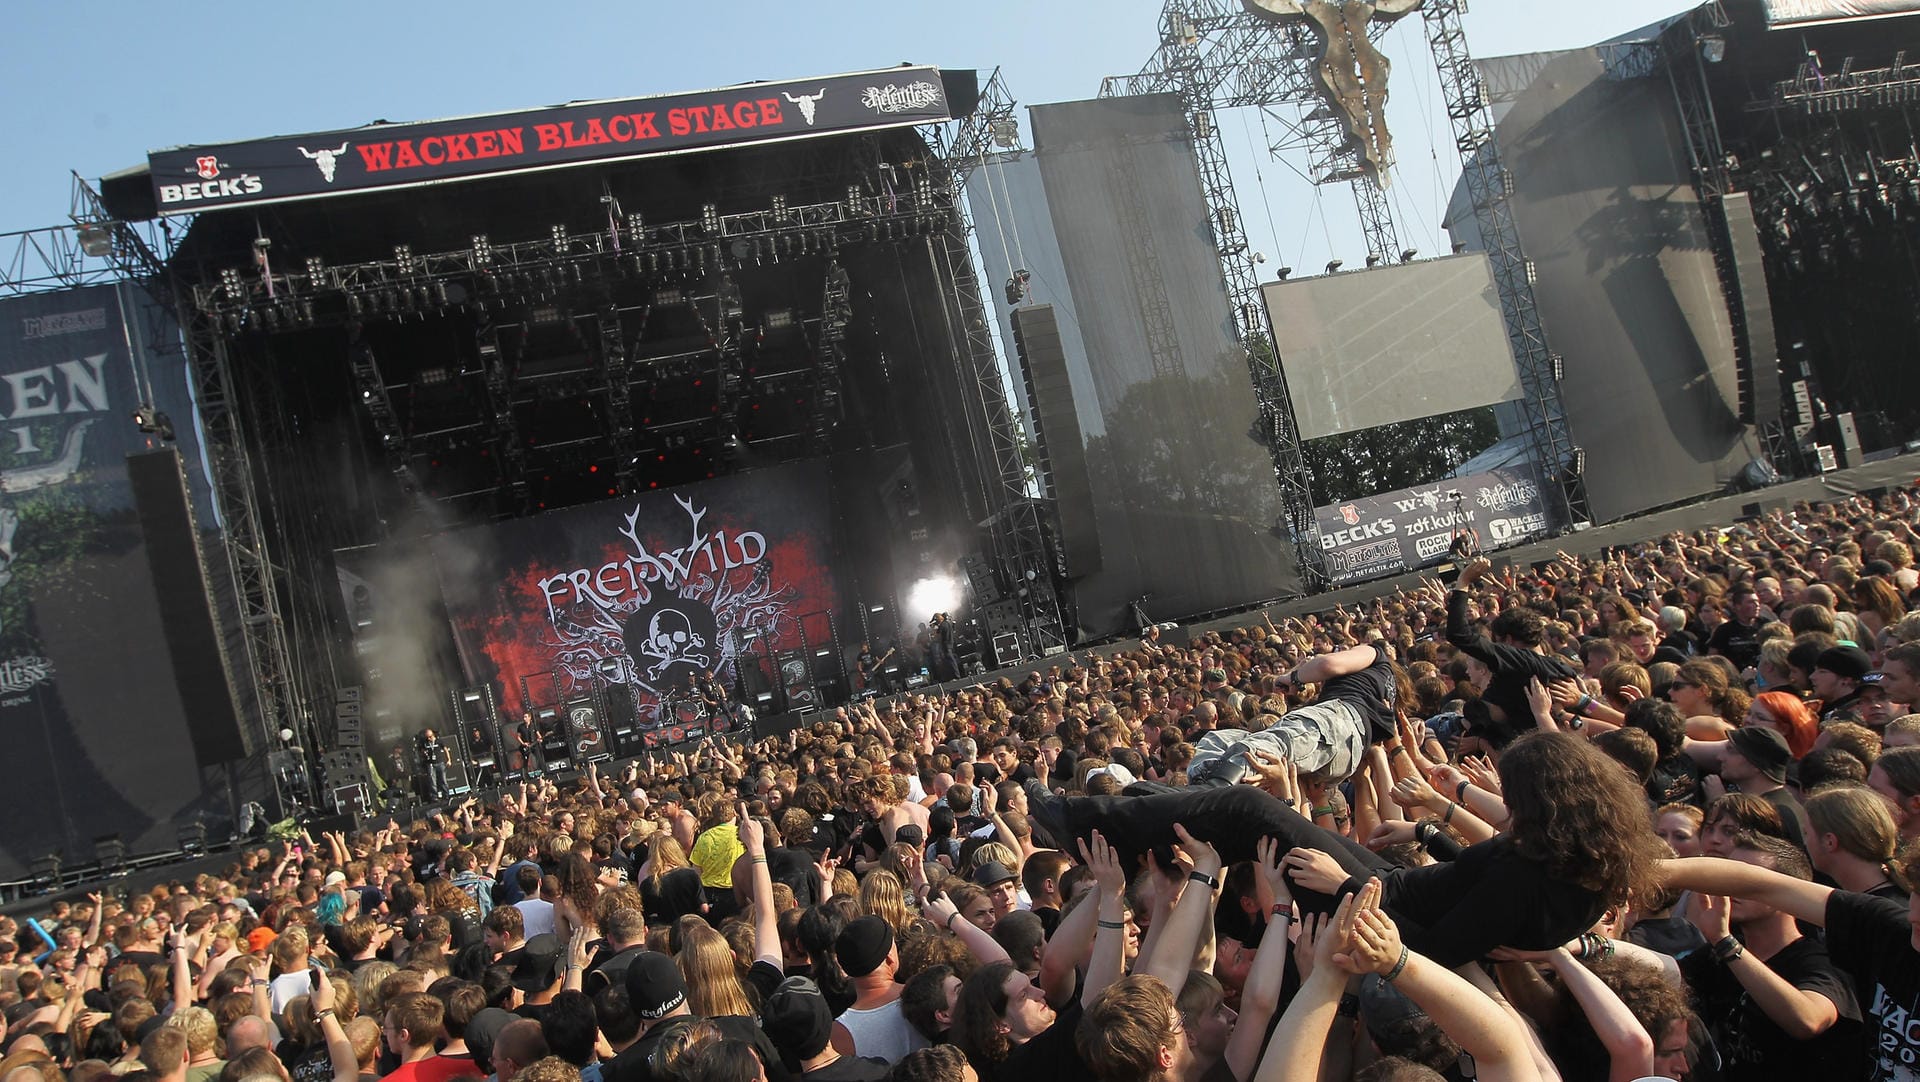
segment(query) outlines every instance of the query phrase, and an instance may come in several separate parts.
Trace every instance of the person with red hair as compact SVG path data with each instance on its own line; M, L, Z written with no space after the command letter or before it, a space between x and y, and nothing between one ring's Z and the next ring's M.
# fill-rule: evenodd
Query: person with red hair
M1745 715L1743 725L1772 729L1785 739L1793 758L1799 759L1811 750L1819 733L1818 720L1804 702L1789 692L1781 691L1769 691L1756 696Z

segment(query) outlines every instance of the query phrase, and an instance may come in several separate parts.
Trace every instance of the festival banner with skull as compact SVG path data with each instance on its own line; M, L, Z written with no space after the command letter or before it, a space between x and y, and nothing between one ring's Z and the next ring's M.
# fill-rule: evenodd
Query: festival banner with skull
M202 798L201 785L126 466L127 455L162 447L157 419L166 421L189 465L202 525L210 523L180 334L170 314L132 286L111 285L0 299L0 731L6 734L11 771L0 791L0 879L49 851L62 852L69 864L91 858L92 838L115 833L136 853L175 844L174 822ZM131 416L140 408L151 432L144 432Z
M492 682L505 715L522 711L522 682L535 700L568 699L618 685L632 691L644 720L654 720L670 694L710 671L721 684L733 687L739 668L802 646L802 619L839 610L825 464L803 463L760 470L671 490L586 505L444 536L433 542L450 616L466 673L474 684Z

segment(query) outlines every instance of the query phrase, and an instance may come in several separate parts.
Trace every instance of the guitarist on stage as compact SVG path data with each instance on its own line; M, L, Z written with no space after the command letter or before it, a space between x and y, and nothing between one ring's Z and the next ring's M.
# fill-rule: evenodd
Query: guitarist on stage
M537 731L532 712L523 712L519 721L510 726L508 731L509 753L508 770L523 775L532 774L537 771L535 749L538 742Z
M858 691L871 689L882 692L889 692L896 690L888 687L882 666L897 652L897 647L889 648L885 654L875 657L869 643L863 642L855 663L859 686Z

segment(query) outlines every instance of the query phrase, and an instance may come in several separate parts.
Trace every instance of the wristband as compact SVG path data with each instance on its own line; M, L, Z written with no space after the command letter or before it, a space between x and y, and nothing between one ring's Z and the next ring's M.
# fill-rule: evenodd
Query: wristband
M1291 921L1293 916L1290 905L1282 903L1276 903L1272 906L1271 913L1271 918L1282 920Z
M1583 693L1573 706L1571 712L1576 716L1583 716L1586 709L1595 701L1590 694Z
M1450 824L1455 813L1459 809L1459 805L1453 801L1449 801L1447 810L1442 818L1442 824Z
M1471 784L1470 780L1464 779L1456 786L1455 795L1455 802L1463 802L1467 790Z
M264 979L256 978L252 978L250 983L252 987L264 987L268 986L270 982Z
M1712 956L1715 961L1723 965L1730 964L1743 956L1745 952L1744 947L1736 938L1729 934L1714 943L1711 948Z
M1191 872L1187 878L1191 881L1205 884L1210 890L1218 890L1220 886L1220 880L1216 877L1196 870Z
M316 1020L334 1017L335 1013L333 1008L328 1008L315 1012L314 1016Z
M1326 816L1330 817L1334 815L1334 809L1332 805L1328 805L1323 807L1316 807L1312 809L1314 817Z
M950 932L953 930L953 922L959 918L961 913L956 912L951 914L943 926Z
M1410 955L1409 949L1403 944L1398 961L1388 972L1382 975L1383 982L1391 983L1399 977L1407 966Z
M1098 928L1110 930L1122 930L1126 927L1124 921L1116 921L1100 919L1097 923Z

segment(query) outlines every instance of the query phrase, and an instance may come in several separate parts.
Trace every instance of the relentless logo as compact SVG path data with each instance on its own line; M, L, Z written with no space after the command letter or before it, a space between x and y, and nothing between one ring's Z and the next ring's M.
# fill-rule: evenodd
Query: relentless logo
M24 655L0 661L0 694L21 694L52 678L54 674L53 662L47 658L31 655Z
M195 159L197 175L203 179L208 180L216 179L219 175L219 163L216 156L202 156Z
M1538 501L1541 495L1536 483L1526 478L1511 482L1504 482L1478 489L1475 500L1481 507L1495 511L1506 511L1518 507L1530 505Z
M177 184L160 185L160 202L167 205L238 196L259 194L265 189L261 178L251 174L243 174L238 176Z
M941 101L941 88L930 82L923 80L904 85L890 84L884 87L866 87L860 100L864 106L878 113L898 113L922 109Z
M343 142L338 148L310 151L303 146L297 148L302 155L315 163L325 181L330 184L334 182L338 158L345 154L350 144Z
M76 333L105 330L107 325L103 307L76 312L27 317L22 320L22 339L38 339ZM104 354L100 358L104 363Z
M782 93L786 100L798 106L805 121L810 127L814 125L818 103L824 98L827 89L823 88L818 92L812 95L796 95L789 93Z

